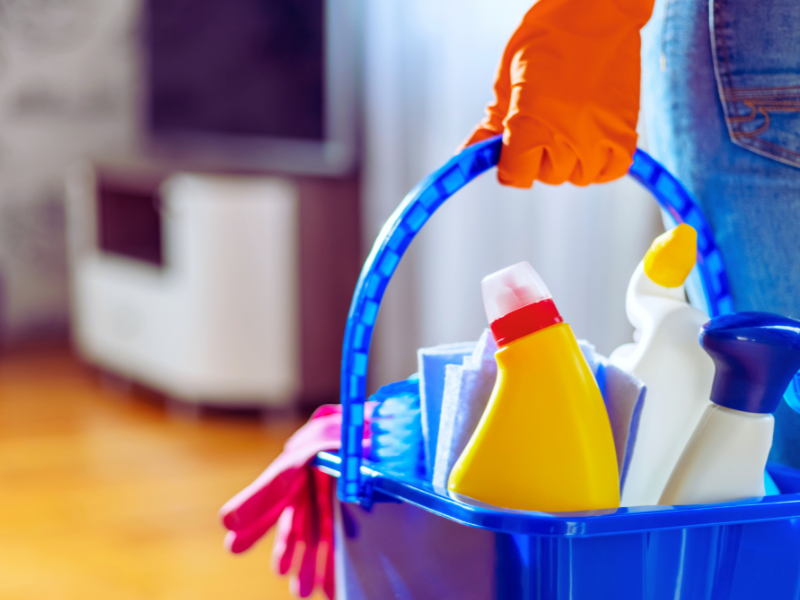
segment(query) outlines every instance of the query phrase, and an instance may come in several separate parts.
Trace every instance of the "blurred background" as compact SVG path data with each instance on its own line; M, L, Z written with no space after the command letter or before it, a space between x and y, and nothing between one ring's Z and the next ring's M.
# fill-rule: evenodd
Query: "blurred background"
M14 598L288 598L287 584L270 572L268 543L239 558L225 554L215 510L267 466L311 408L338 399L338 368L346 313L362 261L381 226L410 188L447 159L483 114L502 49L531 0L0 0L0 413L0 597ZM486 325L480 294L482 276L525 259L539 271L574 331L606 354L632 337L623 306L627 280L661 226L655 203L630 180L588 188L536 186L531 190L504 189L487 174L443 206L415 241L387 291L373 342L370 389L414 373L417 347L477 339Z

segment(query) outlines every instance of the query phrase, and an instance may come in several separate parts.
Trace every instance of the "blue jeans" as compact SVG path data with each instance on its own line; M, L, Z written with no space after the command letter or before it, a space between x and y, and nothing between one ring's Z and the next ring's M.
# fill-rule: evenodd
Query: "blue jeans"
M800 319L800 0L657 0L653 17L643 31L643 107L649 150L694 193L713 231L727 268L735 310L761 310ZM800 468L800 416L782 402L776 416L775 436L770 460Z

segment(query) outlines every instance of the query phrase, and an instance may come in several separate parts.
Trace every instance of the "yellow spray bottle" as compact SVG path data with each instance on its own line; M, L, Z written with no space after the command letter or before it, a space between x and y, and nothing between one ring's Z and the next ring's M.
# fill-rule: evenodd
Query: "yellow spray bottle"
M569 325L564 323L543 281L526 261L487 276L482 282L484 304L497 345L498 376L490 401L471 439L450 474L448 488L451 492L504 508L553 512L614 508L619 506L619 480L613 435L600 391Z

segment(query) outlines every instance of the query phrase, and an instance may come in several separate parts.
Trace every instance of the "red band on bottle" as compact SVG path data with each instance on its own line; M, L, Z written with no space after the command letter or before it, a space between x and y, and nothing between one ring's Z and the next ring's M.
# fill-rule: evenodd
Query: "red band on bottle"
M504 346L516 340L547 327L563 322L562 318L552 299L546 299L525 306L509 313L493 321L490 326L497 345Z

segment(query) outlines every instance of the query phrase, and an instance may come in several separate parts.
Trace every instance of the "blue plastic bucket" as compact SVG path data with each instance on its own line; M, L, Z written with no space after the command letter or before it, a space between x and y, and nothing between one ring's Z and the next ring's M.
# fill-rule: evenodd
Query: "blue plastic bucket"
M380 472L380 467L362 460L361 440L363 435L367 366L372 333L385 289L409 243L441 204L475 177L497 165L502 141L498 136L466 149L412 190L384 226L362 270L349 314L343 351L341 398L343 409L342 446L341 454L320 453L315 464L338 479L338 495L343 507L337 513L337 575L340 594L347 598L474 598L582 600L800 598L800 472L780 465L767 466L781 495L713 505L622 508L609 511L552 514L509 510L456 500L445 490L421 481ZM701 211L685 188L657 162L641 150L636 153L629 174L647 188L673 220L690 224L698 231L698 270L710 316L730 313L733 308L721 255Z

